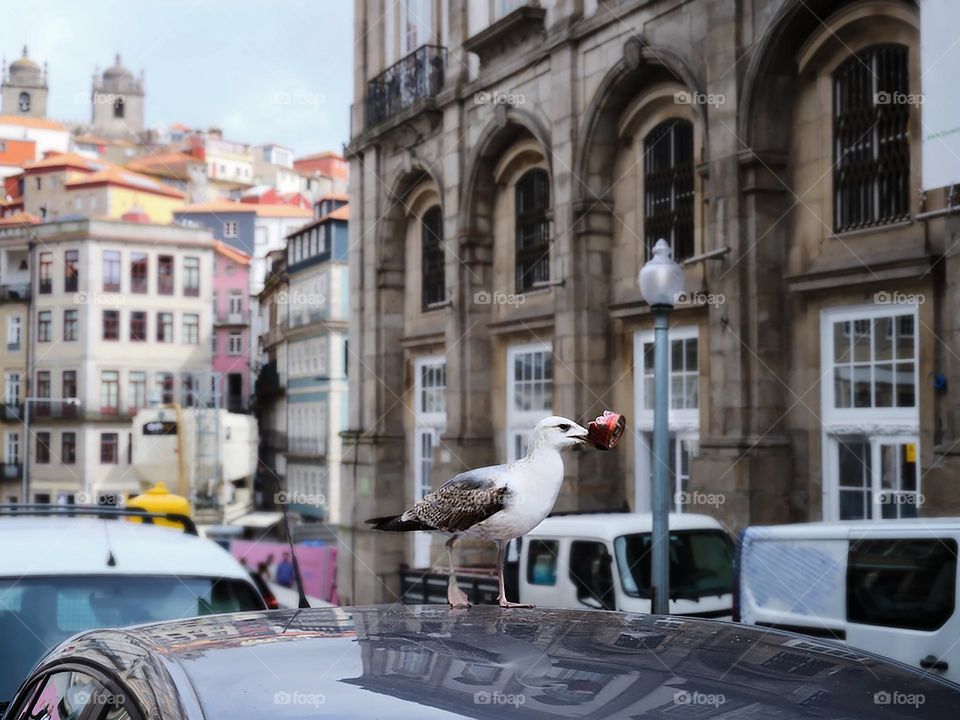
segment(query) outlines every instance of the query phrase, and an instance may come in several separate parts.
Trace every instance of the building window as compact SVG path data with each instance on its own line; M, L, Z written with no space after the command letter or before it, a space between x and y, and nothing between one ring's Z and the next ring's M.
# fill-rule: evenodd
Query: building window
M130 272L131 292L136 293L143 294L148 292L148 262L147 255L143 253L131 253L131 259Z
M920 483L918 381L918 348L916 306L905 306L893 309L888 304L868 307L836 308L822 312L821 328L823 425L824 518L828 520L872 519L916 517L923 500Z
M239 236L239 225L238 221L225 221L223 224L223 228L224 238L234 239Z
M143 311L132 311L130 317L130 340L138 342L146 341L147 337L147 313Z
M183 373L181 377L181 387L182 399L181 404L185 407L193 407L197 401L197 392L199 389L199 383L197 378L191 373Z
M243 311L243 292L231 290L228 296L228 314L233 315L242 315Z
M40 311L38 314L38 342L50 342L52 335L52 311Z
M530 434L538 421L552 413L552 352L549 344L531 344L509 347L507 354L507 459L511 461L524 457L528 451Z
M68 309L64 311L64 320L63 337L64 341L76 341L78 338L78 311L75 309Z
M133 415L139 410L147 406L146 385L146 373L142 371L131 371L129 374L129 394L130 414Z
M36 398L51 398L51 375L50 371L37 371L37 381ZM37 409L36 411L38 415L49 415L50 411L50 407L49 403L44 402L37 404Z
M18 97L18 109L21 114L25 114L30 112L31 108L31 98L29 93L25 92L21 92Z
M19 351L22 338L22 317L19 315L10 315L7 319L7 351Z
M77 375L75 370L65 370L62 374L62 398L77 398ZM71 405L67 405L64 410L75 407Z
M834 228L837 233L908 220L910 213L910 152L908 131L910 104L902 100L909 92L908 65L908 48L898 45L882 45L869 48L848 59L833 74L834 115L833 120L834 152Z
M183 314L183 342L186 344L199 344L199 316L196 314Z
M440 206L433 206L424 213L421 222L422 282L422 306L424 310L443 301L445 296L444 257L443 241L442 212Z
M158 293L162 295L171 295L174 291L174 259L172 256L162 255L158 257Z
M20 440L20 436L18 432L7 431L6 435L5 450L5 464L11 466L18 465L20 461L19 454Z
M682 260L694 255L694 191L693 124L687 120L671 119L660 124L648 133L644 141L644 222L646 257L650 257L651 249L658 239L664 239L671 245L674 260Z
M119 340L119 310L103 310L103 331L102 336L103 340Z
M125 99L123 95L118 95L114 98L113 107L113 114L114 118L120 119L124 118L125 110Z
M677 327L670 330L668 359L669 367L668 400L669 456L663 461L668 465L672 484L672 511L699 510L689 507L689 483L691 462L699 454L699 362L698 331L696 327ZM650 491L654 466L657 461L653 454L654 362L654 334L645 330L636 334L634 343L635 373L634 380L638 436L635 478L634 482L636 507L640 511L649 510Z
M231 331L228 336L228 355L235 356L243 355L243 337L242 332L236 331Z
M121 287L120 283L121 269L121 256L119 251L103 251L103 292L119 292Z
M533 169L524 174L517 183L515 192L516 212L516 290L521 293L549 283L549 219L548 214L550 203L549 176L545 170Z
M183 290L183 295L195 297L200 295L200 262L198 257L185 257L183 261L184 265Z
M38 271L38 290L40 294L48 294L52 293L53 261L52 253L48 252L44 252L39 254Z
M100 464L118 464L118 433L106 433L101 433L100 440Z
M63 464L72 465L76 463L76 433L71 431L61 433L61 460Z
M446 427L446 359L442 356L432 356L418 359L415 365L415 468L415 489L413 501L419 500L432 490L432 474L433 450Z
M162 312L157 314L157 341L163 343L173 343L173 313Z
M65 292L77 292L79 283L79 254L77 250L67 250L64 254L64 274Z
M102 414L111 415L119 414L119 371L101 371L101 387L100 408Z
M7 371L4 377L5 381L4 388L4 401L7 405L18 406L20 402L20 374L16 372Z
M46 431L41 431L36 433L36 441L35 460L37 464L49 464L50 460L50 432Z
M172 373L159 373L156 378L156 382L162 404L172 404L174 401L174 377Z

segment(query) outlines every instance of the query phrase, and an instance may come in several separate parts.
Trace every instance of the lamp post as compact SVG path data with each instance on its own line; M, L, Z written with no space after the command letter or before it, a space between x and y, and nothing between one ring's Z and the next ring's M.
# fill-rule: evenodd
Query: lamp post
M641 268L638 279L642 295L650 307L654 317L655 338L654 345L654 419L653 446L652 519L652 612L656 614L669 614L669 531L670 489L669 428L668 424L669 352L668 328L669 314L683 288L684 277L682 267L672 259L672 251L665 239L659 239L653 247L651 259Z
M35 402L58 403L65 403L69 405L79 407L81 402L77 397L65 398L33 397L27 397L24 401L24 442L25 450L22 481L21 502L25 504L29 502L29 470L30 448L31 444L30 439L30 403Z

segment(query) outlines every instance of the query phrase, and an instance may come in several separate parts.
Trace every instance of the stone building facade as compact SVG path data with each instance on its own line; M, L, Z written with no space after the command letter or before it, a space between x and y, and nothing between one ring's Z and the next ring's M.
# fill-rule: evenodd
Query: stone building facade
M507 461L523 452L526 433L539 416L555 413L586 421L608 407L627 414L631 431L614 453L580 452L570 455L558 509L649 508L652 317L638 290L637 274L653 241L664 236L685 266L685 292L671 316L671 457L677 510L713 514L734 530L752 524L955 512L960 420L953 383L960 380L956 256L949 252L960 230L948 189L920 190L921 103L917 4L903 0L645 0L484 3L357 0L355 16L355 103L352 107L350 421L344 447L343 513L357 529L345 536L339 591L350 603L394 598L399 564L428 561L430 547L361 529L364 518L400 511L422 493L464 468Z

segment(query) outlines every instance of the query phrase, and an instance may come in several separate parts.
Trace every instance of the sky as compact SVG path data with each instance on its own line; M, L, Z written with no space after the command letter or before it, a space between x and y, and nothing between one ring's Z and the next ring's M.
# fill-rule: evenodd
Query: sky
M145 120L147 127L180 122L195 128L220 127L225 138L253 144L276 142L293 148L297 156L327 150L340 152L349 135L349 110L352 99L352 0L0 0L0 53L9 62L19 57L25 44L33 61L49 63L48 117L55 120L89 122L91 82L94 70L111 66L118 51L125 66L136 74L145 73Z

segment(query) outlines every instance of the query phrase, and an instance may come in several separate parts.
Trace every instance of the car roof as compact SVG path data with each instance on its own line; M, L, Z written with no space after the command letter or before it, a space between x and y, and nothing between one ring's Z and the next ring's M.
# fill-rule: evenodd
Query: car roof
M868 532L894 536L906 533L921 533L927 536L931 533L960 532L960 518L952 517L919 518L872 520L838 521L802 523L768 526L750 526L744 530L745 539L754 540L778 538L791 539L845 539L851 534Z
M248 579L247 572L228 552L214 542L170 528L121 520L71 517L0 517L0 543L9 548L17 548L18 552L0 552L0 577L44 576L49 575L168 575ZM115 563L108 564L111 553Z
M548 517L529 533L528 537L552 536L565 537L592 537L606 539L612 539L627 534L652 532L652 513L590 513L590 514L560 515ZM715 519L707 515L686 513L670 513L669 518L669 526L671 530L714 529L722 529L722 525Z
M95 662L123 678L149 715L157 698L179 705L167 714L179 717L333 717L430 718L527 716L630 717L647 714L693 717L707 705L725 717L877 717L876 693L920 693L923 705L885 705L883 717L951 717L960 699L960 688L867 653L832 642L777 631L702 619L593 611L501 609L490 605L455 611L443 606L396 606L283 610L213 616L122 629L90 631L66 641L44 661L51 666L68 659Z

